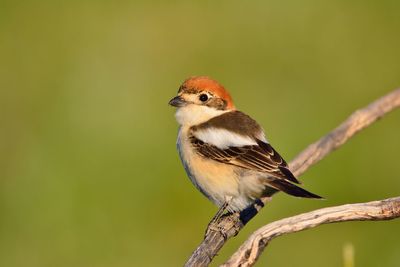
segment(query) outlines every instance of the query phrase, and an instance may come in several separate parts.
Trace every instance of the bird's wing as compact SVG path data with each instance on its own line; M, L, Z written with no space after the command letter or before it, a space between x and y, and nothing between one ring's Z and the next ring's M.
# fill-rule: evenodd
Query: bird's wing
M288 168L288 166L284 159L280 156L270 144L257 139L252 144L237 146L232 145L228 146L218 146L200 139L192 134L190 140L194 148L200 155L219 162L234 165L246 169L257 171L269 174L272 176L293 182L298 184L300 183L291 172ZM225 143L229 143L227 140Z

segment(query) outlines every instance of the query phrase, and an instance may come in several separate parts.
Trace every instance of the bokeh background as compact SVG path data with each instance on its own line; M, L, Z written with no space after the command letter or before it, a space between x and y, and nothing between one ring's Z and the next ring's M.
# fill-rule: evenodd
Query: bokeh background
M179 161L175 148L177 125L173 116L174 110L166 104L187 76L208 74L229 88L238 106L263 124L271 143L289 160L307 146L337 125L356 109L400 86L400 2L391 0L373 1L325 1L316 0L294 1L238 1L10 1L0 0L0 266L61 266L181 266L202 238L205 226L217 209L190 184ZM302 200L280 194L235 238L224 247L213 265L223 262L251 232L266 223L285 217L327 206L392 197L400 195L399 156L400 111L396 111L367 129L301 177L307 189L327 197L326 201ZM342 266L344 246L354 248L356 266L400 266L400 221L359 222L330 225L282 237L272 242L257 266Z

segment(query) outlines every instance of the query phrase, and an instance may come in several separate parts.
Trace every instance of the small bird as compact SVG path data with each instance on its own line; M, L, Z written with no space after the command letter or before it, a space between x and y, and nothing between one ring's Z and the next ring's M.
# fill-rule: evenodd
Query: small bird
M221 208L225 208L231 212L242 211L256 200L277 191L282 191L292 196L310 198L322 198L295 185L300 183L289 169L287 163L269 143L266 138L263 130L256 121L244 113L236 109L229 93L223 86L216 81L204 76L188 78L180 87L177 96L170 100L169 104L177 108L175 116L180 126L177 141L178 152L187 174L194 185L210 200Z

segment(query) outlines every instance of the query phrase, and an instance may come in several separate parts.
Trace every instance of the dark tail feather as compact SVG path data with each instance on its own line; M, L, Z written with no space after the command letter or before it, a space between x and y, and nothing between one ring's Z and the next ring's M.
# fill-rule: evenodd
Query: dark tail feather
M268 181L268 186L284 192L290 195L298 197L322 199L322 197L312 193L293 184L284 180L283 180L273 179L275 180Z
M281 166L279 167L278 167L280 171L284 174L285 178L289 180L294 183L298 184L302 184L301 183L292 173L287 167L283 167Z

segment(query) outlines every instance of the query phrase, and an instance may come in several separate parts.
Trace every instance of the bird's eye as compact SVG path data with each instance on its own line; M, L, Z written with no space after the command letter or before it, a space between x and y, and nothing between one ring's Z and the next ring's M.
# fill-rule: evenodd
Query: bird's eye
M199 97L200 101L204 102L208 100L208 95L206 94L201 94Z

